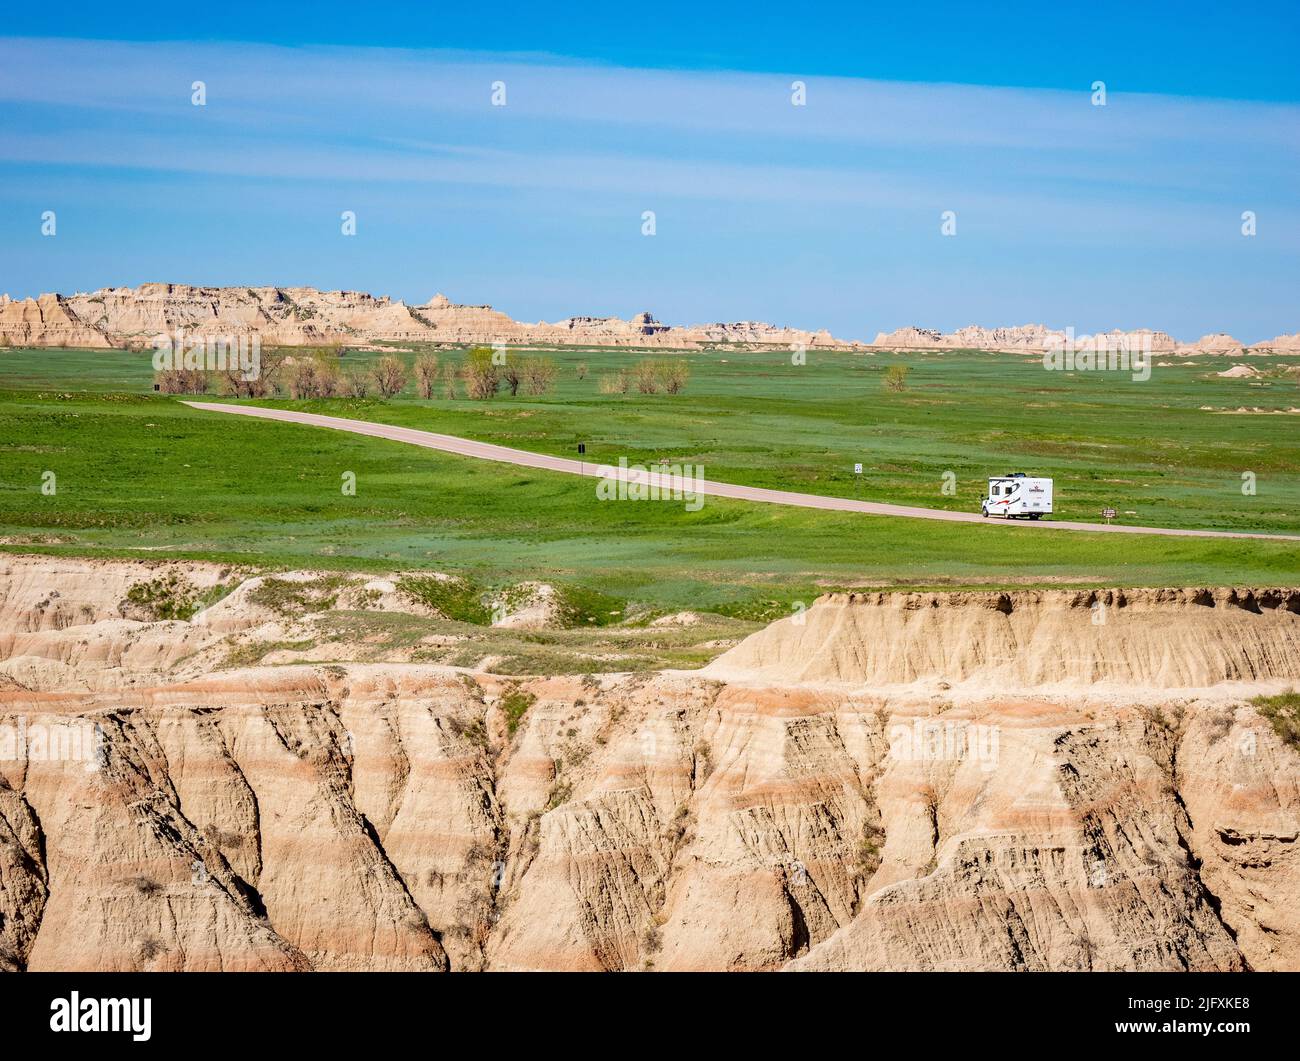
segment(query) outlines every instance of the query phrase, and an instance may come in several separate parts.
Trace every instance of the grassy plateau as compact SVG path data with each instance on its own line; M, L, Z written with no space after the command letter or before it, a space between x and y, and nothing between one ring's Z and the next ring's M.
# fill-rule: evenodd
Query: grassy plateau
M0 546L15 552L212 559L270 567L448 571L490 586L534 578L663 609L691 608L765 619L827 588L1252 584L1294 584L1300 574L1300 543L1045 532L997 521L973 525L819 512L709 498L697 513L669 502L601 502L592 480L500 465L332 431L204 413L153 392L149 354L123 351L5 350L0 352ZM691 380L682 394L602 394L598 380L646 355L639 350L543 350L559 364L558 384L547 396L418 400L410 390L395 399L270 400L263 404L416 427L570 457L584 441L591 462L695 462L713 480L976 512L987 475L1016 470L1056 479L1056 519L1096 520L1109 504L1130 524L1300 533L1300 427L1297 378L1278 372L1259 379L1218 377L1229 358L1157 367L1145 383L1119 372L1048 372L1037 358L965 352L898 355L808 352L806 365L792 364L789 353L728 350L651 354L688 360ZM887 366L908 364L907 389L895 394L882 385ZM343 365L360 365L378 354L348 352ZM355 475L355 496L341 489L348 473ZM459 365L461 352L442 350L437 355Z

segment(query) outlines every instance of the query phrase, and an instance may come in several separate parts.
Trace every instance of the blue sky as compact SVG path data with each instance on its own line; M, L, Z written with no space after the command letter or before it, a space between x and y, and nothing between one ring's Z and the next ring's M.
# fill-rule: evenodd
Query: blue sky
M640 13L552 7L278 5L274 17L242 4L186 8L149 4L59 8L58 29L27 11L7 15L0 54L0 289L16 296L161 280L219 284L300 284L373 291L422 302L438 290L458 301L489 302L523 320L650 311L672 323L759 318L861 338L908 324L942 328L1036 322L1079 330L1154 326L1186 339L1223 329L1248 342L1300 329L1300 14L1282 5L1091 5L1072 11L1041 11L1040 5L792 8L661 4ZM40 236L43 210L58 214L57 237ZM356 211L357 235L340 234L341 211ZM192 81L207 83L207 106L191 106ZM792 81L807 83L807 106L791 106ZM491 106L492 82L505 81L507 106ZM1093 81L1106 81L1107 106L1092 106ZM956 212L957 235L941 236L941 214ZM656 212L656 235L641 235L643 211ZM1257 235L1240 234L1245 210L1257 215Z

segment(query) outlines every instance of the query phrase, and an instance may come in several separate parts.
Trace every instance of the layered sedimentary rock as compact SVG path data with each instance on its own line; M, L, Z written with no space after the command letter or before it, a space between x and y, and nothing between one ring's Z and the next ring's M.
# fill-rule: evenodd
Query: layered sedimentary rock
M13 300L7 295L0 295L0 345L41 347L48 346L98 348L107 348L115 345L102 330L79 315L67 299L55 294L44 294L35 299Z
M990 328L971 325L950 333L915 326L879 333L871 344L837 339L825 330L805 330L751 321L678 326L662 323L645 311L628 318L575 316L552 323L519 322L488 305L458 305L440 293L421 306L353 290L325 292L309 287L213 287L149 282L135 288L118 287L71 295L45 294L36 299L13 300L0 294L0 345L35 347L113 347L150 345L156 336L182 331L191 336L258 336L268 345L303 346L381 341L654 347L690 349L734 346L741 349L806 347L860 350L923 350L970 349L1035 354L1070 344L1092 344L1120 350L1193 356L1287 353L1300 351L1300 334L1282 336L1247 347L1227 334L1214 334L1186 344L1161 331L1112 331L1084 337L1038 324Z
M1013 327L986 328L972 325L948 334L936 329L910 327L879 333L870 345L874 348L897 351L967 349L1032 354L1041 354L1054 349L1071 347L1185 356L1229 356L1282 354L1300 352L1300 335L1284 335L1247 346L1230 335L1219 333L1204 336L1193 342L1181 342L1164 332L1143 329L1126 331L1116 330L1088 335L1078 335L1036 324Z
M0 967L14 969L815 969L1300 970L1300 754L1247 699L1298 681L1296 590L1128 591L1112 594L835 596L754 635L705 671L541 677L418 664L336 662L250 667L224 652L273 622L258 575L216 568L7 558L0 577ZM196 588L242 578L229 595L188 620L124 620L143 595L130 590L184 573ZM309 609L408 608L377 579L357 592L303 572L291 597ZM131 639L188 648L138 657L122 648Z
M1281 335L1269 340L1262 341L1249 347L1249 351L1268 353L1285 353L1289 354L1300 353L1300 333L1288 335Z
M1074 688L1101 683L1157 689L1206 687L1222 682L1286 679L1300 674L1300 589L1256 591L1222 588L1193 590L1036 591L927 594L839 594L822 598L810 612L779 620L720 657L705 671L715 677L780 683L829 682L883 686L906 684L925 679L985 683L994 691L1057 685Z
M1072 344L1088 344L1109 349L1162 353L1185 349L1165 332L1146 330L1123 331L1115 330L1090 336L1052 329L1040 324L1027 324L1021 326L988 328L972 325L947 333L934 329L907 327L888 333L879 333L872 343L873 347L893 350L930 349L968 349L1037 354Z
M265 344L297 346L337 342L406 341L461 343L565 344L691 348L731 343L756 348L800 344L810 347L859 347L837 340L824 330L814 332L755 322L722 323L680 327L662 324L646 311L626 320L615 317L573 317L554 323L520 323L490 306L458 305L439 294L423 305L409 306L402 301L360 292L324 292L308 287L207 287L149 282L136 288L106 288L90 293L14 301L5 296L0 301L0 342L13 346L148 346L157 335L182 331L191 336L260 336Z

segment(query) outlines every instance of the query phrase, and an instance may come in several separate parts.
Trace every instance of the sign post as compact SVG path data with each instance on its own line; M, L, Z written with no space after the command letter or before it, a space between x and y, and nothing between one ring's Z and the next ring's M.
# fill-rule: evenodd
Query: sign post
M1107 524L1110 524L1112 519L1116 517L1116 510L1112 507L1107 507L1102 510L1102 515L1105 519Z

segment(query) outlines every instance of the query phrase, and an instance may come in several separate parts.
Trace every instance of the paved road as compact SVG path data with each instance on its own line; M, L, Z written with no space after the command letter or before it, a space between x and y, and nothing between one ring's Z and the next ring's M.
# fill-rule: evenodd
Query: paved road
M208 402L184 402L194 408L339 430L411 444L464 456L565 473L642 483L661 489L687 488L711 496L827 510L967 523L989 523L979 514L905 506L699 480L683 479L658 472L638 473L635 468L626 470L415 429L288 410ZM1004 521L1024 529L1131 534L1135 533L1185 537L1254 538L1300 541L1300 536L1204 530L1175 529L1059 521Z

